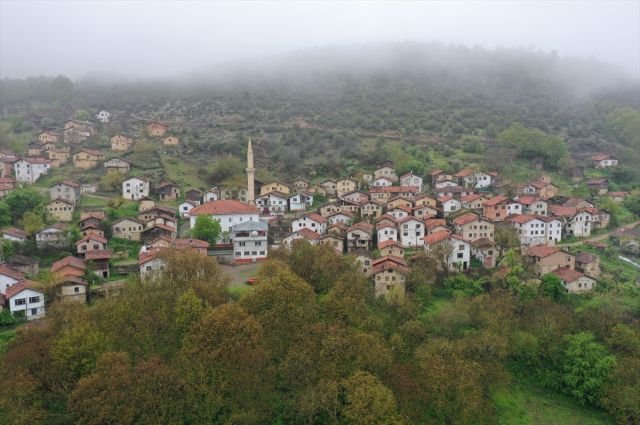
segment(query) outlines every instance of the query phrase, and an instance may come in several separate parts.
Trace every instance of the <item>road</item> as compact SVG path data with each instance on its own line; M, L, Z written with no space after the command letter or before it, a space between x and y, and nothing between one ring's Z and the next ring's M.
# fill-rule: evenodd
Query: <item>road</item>
M600 240L602 240L607 238L614 232L611 232L601 235L581 241L572 243L560 244L555 245L558 247L575 246L585 244L583 243L587 241L594 242ZM622 227L632 227L637 225L640 224L640 221L636 221L638 222L631 223L624 226Z

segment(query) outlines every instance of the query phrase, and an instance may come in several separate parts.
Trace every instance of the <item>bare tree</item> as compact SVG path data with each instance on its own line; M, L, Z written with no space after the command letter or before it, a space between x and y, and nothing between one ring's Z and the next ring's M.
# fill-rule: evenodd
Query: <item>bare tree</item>
M437 274L438 273L444 278L448 277L454 261L453 255L455 251L455 244L449 238L447 240L437 243L429 248L425 255L427 264L431 264L434 268Z
M496 260L496 265L500 262L504 256L506 251L510 249L520 247L520 238L516 229L506 223L503 222L496 225L494 231L494 239L498 252L498 256Z

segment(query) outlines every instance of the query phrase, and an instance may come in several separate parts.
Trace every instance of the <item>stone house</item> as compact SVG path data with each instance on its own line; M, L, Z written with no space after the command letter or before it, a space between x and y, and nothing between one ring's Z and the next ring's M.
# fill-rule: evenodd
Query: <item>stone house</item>
M334 223L329 226L327 232L328 233L337 235L343 238L344 237L346 233L347 227L345 224L341 223Z
M566 291L571 294L576 294L586 292L594 288L597 282L592 278L574 270L565 267L561 267L550 272L561 278L563 286L564 286Z
M539 215L544 216L548 215L548 203L542 199L537 197L527 196L520 196L516 199L522 206L522 210L521 214L526 215Z
M105 160L105 154L100 151L94 150L82 150L73 155L74 163L75 168L81 168L86 169L95 168L100 160Z
M83 303L87 301L87 290L88 282L85 280L73 275L68 275L59 280L56 289L56 298L64 302L79 303Z
M170 183L163 183L158 186L156 186L154 190L157 195L159 195L161 201L170 202L176 201L179 196L180 198L180 189L177 185Z
M383 164L384 163L379 163L377 166L376 170L374 172L374 179L376 179L380 177L386 177L395 182L399 180L397 175L396 175L392 164L391 166Z
M469 213L457 218L453 222L453 230L456 235L463 237L472 242L481 238L485 238L494 241L494 233L495 225L491 222L472 213Z
M197 189L193 188L192 188L185 191L185 195L187 200L193 202L196 206L200 206L201 191Z
M93 234L88 234L88 235L76 242L77 252L83 255L87 252L93 250L107 250L107 240L103 237Z
M28 146L28 155L31 156L38 156L42 155L43 151L47 149L55 148L55 144L50 142L32 141L34 142L29 143Z
M292 181L291 186L294 188L299 191L303 191L308 189L310 185L310 181L302 178L301 177L297 177Z
M94 224L88 224L87 226L80 228L82 236L86 236L90 234L98 235L99 236L104 237L104 231L98 226Z
M612 192L608 192L608 197L612 199L613 201L619 205L621 205L624 201L625 197L629 196L630 194L629 192L621 191L614 191Z
M584 167L582 166L575 166L573 169L571 177L573 182L582 181L584 178Z
M599 278L601 271L601 265L600 260L598 255L587 253L589 252L581 252L575 256L575 270L589 277L594 278Z
M559 268L564 267L574 270L575 268L575 256L556 247L547 245L540 244L532 247L524 251L526 255L532 257L535 264L535 271L539 277L540 276L550 273Z
M59 168L63 165L67 163L67 161L70 156L70 148L51 148L53 149L48 149L43 152L43 156L51 162L51 168Z
M163 215L170 216L174 216L177 212L174 210L166 207L160 206L154 206L153 208L139 212L138 219L146 222L159 216ZM219 202L221 201L216 201ZM195 224L195 219L194 222Z
M414 206L418 206L425 205L433 207L437 207L437 201L436 199L423 194L420 194L413 198Z
M130 162L122 158L118 157L114 157L104 162L104 166L108 172L116 172L122 174L127 174L130 169Z
M319 241L321 237L319 233L318 233L308 228L304 227L297 230L293 231L283 239L283 245L286 247L291 247L294 241L298 239L305 239L312 245L316 245Z
M102 213L92 213L83 217L79 220L78 225L81 228L91 224L98 226L100 226L102 222L103 221L107 220L107 217Z
M352 179L348 178L342 178L337 181L336 184L337 195L339 196L358 190L358 182Z
M595 168L598 169L609 168L617 166L619 162L617 158L611 155L605 155L599 154L592 157L588 159L589 163Z
M372 262L372 273L374 285L374 290L376 298L383 295L389 298L395 298L404 296L406 279L410 272L405 260L399 257L391 256L386 256Z
M57 217L60 221L64 221L69 222L73 220L74 204L72 201L61 198L58 198L45 205L45 209L49 211L53 216Z
M597 194L599 195L603 195L607 194L608 190L609 183L607 179L605 178L601 178L597 179L590 179L587 181L587 185L589 189L598 190Z
M400 243L391 239L389 239L382 243L378 243L378 249L382 258L386 256L391 255L403 258L405 249L405 247Z
M63 135L60 133L53 131L46 130L48 131L46 131L41 132L38 136L38 140L41 142L49 142L54 144L63 142Z
M87 130L79 129L72 127L67 128L63 131L64 137L64 142L68 144L77 144L87 139L91 136L91 132Z
M323 196L327 196L328 194L326 188L320 184L316 184L311 186L306 190L309 192L313 194L318 194Z
M425 221L425 235L428 235L436 233L440 231L446 231L451 233L451 229L446 226L446 220L442 219L429 219Z
M383 202L387 202L389 200L398 196L401 196L406 198L411 199L415 198L417 191L417 187L407 186L385 186L381 187L370 187L369 192L372 199L376 199Z
M179 140L177 137L173 136L171 136L163 138L163 143L164 145L175 146L179 145Z
M80 277L85 275L86 269L86 265L85 261L79 258L72 256L68 256L63 259L56 262L52 264L51 271L56 279L57 280L62 280L68 276L73 276Z
M454 177L453 174L444 170L435 170L429 175L431 175L432 183L432 187L436 188L436 183L440 181L447 180L453 181Z
M356 249L351 252L351 254L356 256L356 261L361 264L361 269L365 277L370 277L372 274L372 268L373 256L371 251L362 248L360 249Z
M85 260L93 263L95 268L94 273L98 276L102 278L106 278L110 277L109 260L111 258L111 254L110 250L106 249L100 250L90 250L85 252Z
M81 192L80 185L70 181L66 180L62 182L51 186L49 190L52 201L53 200L60 198L70 201L75 204L79 204L81 201Z
M35 233L37 247L41 248L47 245L58 245L62 246L67 242L65 238L63 238L63 231L68 229L69 225L59 222L46 227L39 231Z
M358 248L372 249L374 227L372 224L364 222L360 222L348 228L346 232L347 248L350 252Z
M139 204L138 211L141 212L149 210L154 208L155 204L155 200L154 199L147 196L146 196L139 199Z
M484 203L489 199L480 194L472 194L459 198L463 208L473 210L482 213Z
M329 233L322 236L318 240L320 244L328 244L332 247L338 251L343 252L344 250L344 239L341 237L333 233Z
M13 255L6 259L6 266L10 268L18 271L23 274L32 276L36 276L39 272L39 266L40 260L34 258L21 255Z
M171 130L171 127L169 126L156 121L154 121L147 125L147 130L150 136L162 136L164 135L166 131Z
M0 200L1 200L7 197L7 196L15 189L11 187L6 185L0 184Z
M133 138L128 136L119 134L111 138L111 151L125 151L130 149L133 145Z
M590 207L586 207L581 210L590 214L591 214L590 223L592 229L598 229L607 228L609 225L611 217L611 213L603 209Z
M162 224L158 224L156 223L141 232L140 235L141 240L146 241L150 241L156 239L160 237L165 237L175 239L177 235L176 227L172 227Z
M397 196L387 201L387 209L390 210L399 206L404 206L412 209L413 208L413 204L412 200L399 196Z
M321 185L320 186L324 188L325 192L326 192L325 195L331 196L335 196L337 192L337 181L334 179L329 179L319 184Z
M145 226L145 222L132 217L126 216L114 221L111 226L112 232L112 237L125 239L137 241L140 240L140 233L144 230Z
M366 194L358 190L354 190L343 194L339 196L341 198L339 199L348 200L354 202L359 202L357 203L365 202L369 200L369 196Z

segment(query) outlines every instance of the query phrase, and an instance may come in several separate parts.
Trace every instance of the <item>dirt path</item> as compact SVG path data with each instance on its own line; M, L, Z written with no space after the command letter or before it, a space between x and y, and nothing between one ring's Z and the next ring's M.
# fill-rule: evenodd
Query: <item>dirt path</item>
M615 231L608 233L591 238L581 241L572 243L558 244L555 246L559 247L572 246L582 245L584 242L589 241L593 242L595 241L602 240L608 238L611 234L615 232ZM639 221L623 226L624 227L632 227L637 225L640 224L640 221Z
M261 263L246 263L248 264L234 265L224 265L222 266L224 270L231 275L234 279L231 286L239 286L246 285L248 279L257 276Z

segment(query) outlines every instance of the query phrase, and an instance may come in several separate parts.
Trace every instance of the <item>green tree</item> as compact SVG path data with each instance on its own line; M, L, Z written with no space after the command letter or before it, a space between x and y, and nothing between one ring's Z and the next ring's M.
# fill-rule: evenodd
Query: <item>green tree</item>
M26 212L21 220L19 220L18 225L26 231L28 236L32 236L35 233L39 231L43 228L43 220L39 215L34 212Z
M479 282L471 279L460 273L456 275L448 278L444 280L444 286L447 291L451 293L460 293L466 296L471 296L475 295L480 294L483 290Z
M344 393L345 404L342 409L342 413L345 419L351 424L357 425L380 424L398 424L402 423L397 416L397 406L396 401L391 390L385 386L379 379L367 372L358 371L350 377L342 382Z
M43 207L49 201L44 196L40 190L28 187L16 189L0 202L0 224L5 226L16 222L23 217L26 212L41 212Z
M199 214L196 219L194 226L192 230L192 235L194 238L209 242L211 246L215 246L220 237L221 229L220 219L214 219L212 214Z
M51 355L53 364L62 370L70 374L72 378L79 379L84 376L88 376L93 371L98 357L105 349L105 336L98 331L92 324L79 321L72 326L62 331L59 337L51 348Z
M83 110L78 110L75 115L75 119L83 121L87 121L90 119L90 115L87 111Z
M117 172L109 172L100 179L100 183L106 190L116 190L120 188L125 176Z
M212 184L219 184L222 182L226 181L244 173L244 168L239 159L231 156L229 156L218 161L210 172L208 178Z
M562 284L561 278L554 274L549 273L542 276L540 287L540 291L542 295L552 298L555 302L562 302L568 300L568 295L566 290Z

